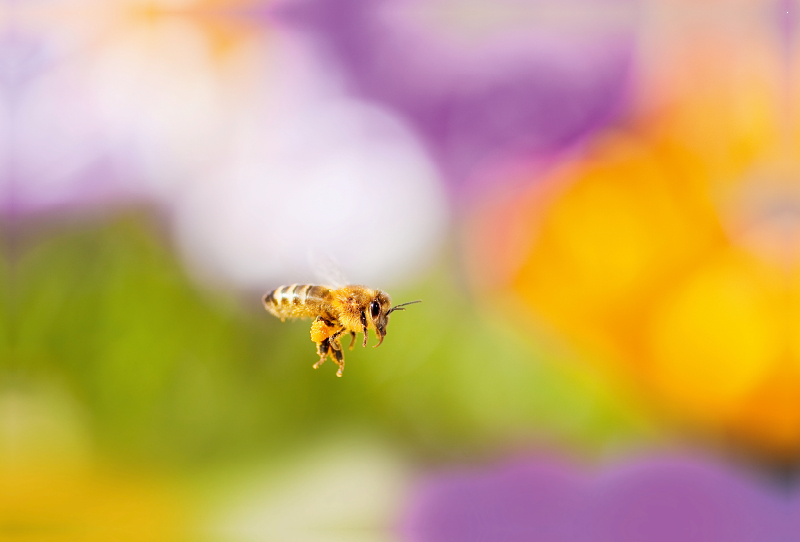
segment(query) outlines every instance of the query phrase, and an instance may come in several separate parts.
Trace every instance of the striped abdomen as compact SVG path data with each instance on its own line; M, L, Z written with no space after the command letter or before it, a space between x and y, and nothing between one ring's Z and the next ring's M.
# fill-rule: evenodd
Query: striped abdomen
M324 286L307 284L303 285L294 284L289 286L282 286L263 296L263 302L266 310L281 319L294 318L325 316L329 313L329 309L331 297L330 289Z

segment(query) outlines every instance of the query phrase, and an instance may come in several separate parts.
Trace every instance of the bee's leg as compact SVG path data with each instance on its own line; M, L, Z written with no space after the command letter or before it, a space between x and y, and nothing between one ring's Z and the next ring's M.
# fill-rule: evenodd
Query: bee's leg
M316 369L323 364L327 357L330 349L330 344L329 339L325 339L317 344L317 353L320 357L319 361L316 362L313 366L314 369Z
M338 366L337 377L342 377L343 373L344 365L344 358L342 350L338 349L333 351L335 357L335 361Z
M312 324L310 333L311 339L317 346L317 352L320 360L312 366L316 369L324 363L331 349L330 337L332 334L333 323L319 316L318 316Z
M355 344L356 340L356 335L357 335L355 331L350 331L351 337L351 342L349 346L349 349L352 350Z
M329 340L332 352L334 359L338 366L337 377L341 377L343 372L344 364L344 357L339 339L339 337L344 331L344 329L341 329L331 336Z
M363 341L362 346L365 347L367 346L368 336L368 328L366 316L366 313L362 311L360 317L362 325L362 329L364 337Z

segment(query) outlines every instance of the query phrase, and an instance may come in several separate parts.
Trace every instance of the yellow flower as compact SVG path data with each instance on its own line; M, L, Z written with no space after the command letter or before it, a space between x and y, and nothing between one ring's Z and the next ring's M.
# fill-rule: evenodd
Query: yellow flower
M534 323L570 338L575 350L627 384L637 397L666 420L771 454L793 454L800 450L800 279L800 158L785 139L784 117L763 63L734 70L730 66L710 67L701 54L688 72L703 84L675 94L674 104L650 114L627 134L608 135L580 159L566 165L512 203L500 203L479 214L471 229L496 233L478 242L476 253L484 256L473 266L484 284L506 284Z
M0 541L53 542L81 541L167 542L185 540L189 531L189 502L178 484L146 467L113 468L90 456L88 434L75 403L55 388L42 386L41 390L27 392L6 390L0 393Z
M180 500L161 483L136 473L50 464L0 465L0 540L49 541L103 541L134 542L178 541L186 538L186 516Z

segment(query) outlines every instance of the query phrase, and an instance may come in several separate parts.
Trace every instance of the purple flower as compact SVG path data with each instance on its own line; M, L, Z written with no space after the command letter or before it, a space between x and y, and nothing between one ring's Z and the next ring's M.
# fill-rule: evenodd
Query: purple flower
M4 40L0 30L0 91L14 95L9 107L0 107L0 212L5 217L64 210L81 214L134 201L152 202L164 211L180 251L197 278L231 286L260 289L266 285L312 279L307 254L315 251L337 260L353 282L392 281L411 276L435 257L446 225L446 200L435 168L408 126L382 108L353 99L340 89L340 77L311 53L305 36L293 31L275 31L259 7L225 6L206 12L197 0L122 1L66 0L19 5L14 35ZM227 30L221 38L218 24Z
M517 464L493 471L444 475L431 479L418 494L403 529L408 539L417 542L500 540L504 541L625 542L641 541L656 542L699 542L703 541L756 542L796 539L800 525L800 502L757 480L713 463L689 459L652 460L614 468L599 476L590 476L575 469L548 462Z
M281 20L313 30L326 54L346 72L361 95L394 109L419 132L452 187L472 189L497 180L497 167L507 169L520 162L545 161L609 122L619 109L628 84L633 42L633 3L628 1L560 2L511 0L454 2L450 1L300 0L278 11Z

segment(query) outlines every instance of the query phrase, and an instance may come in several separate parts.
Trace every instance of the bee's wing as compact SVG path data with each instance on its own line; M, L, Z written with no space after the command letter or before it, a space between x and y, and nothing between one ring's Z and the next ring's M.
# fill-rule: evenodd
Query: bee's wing
M320 283L333 288L341 288L349 284L340 267L331 255L313 251L309 251L308 256L309 264L314 274L320 282Z

